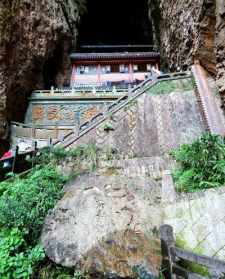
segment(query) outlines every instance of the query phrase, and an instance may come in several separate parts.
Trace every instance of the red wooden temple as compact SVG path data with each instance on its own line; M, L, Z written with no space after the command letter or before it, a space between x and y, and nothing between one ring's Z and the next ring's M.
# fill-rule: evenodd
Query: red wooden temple
M154 51L140 51L139 47L126 46L126 52L124 46L112 47L109 46L104 48L108 52L97 52L96 47L92 46L91 50L95 49L94 52L85 52L73 53L71 54L72 66L71 87L81 87L85 86L98 87L109 87L113 86L122 87L127 87L141 82L150 75L151 75L153 70L159 70L159 64L160 56L158 52Z

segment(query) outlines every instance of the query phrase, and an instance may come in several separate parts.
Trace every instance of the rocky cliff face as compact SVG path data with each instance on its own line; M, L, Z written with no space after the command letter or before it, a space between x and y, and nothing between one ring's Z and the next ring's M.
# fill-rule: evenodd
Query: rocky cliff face
M174 1L163 0L159 1L155 1L154 7L159 6L161 14L161 18L160 22L156 20L154 24L160 26L160 41L163 60L170 70L175 70L178 68L186 68L193 63L194 58L199 59L207 70L215 74L216 70L215 33L216 16L215 15L215 1L207 0L199 0L194 2L190 0L188 1ZM151 10L153 5L151 3Z
M64 1L48 0L35 1L29 0L17 0L13 1L3 0L0 3L0 138L7 138L7 120L11 120L22 121L26 107L27 97L33 89L53 85L57 82L59 84L63 84L67 83L66 74L70 68L68 58L65 59L70 51L73 43L76 39L77 33L77 27L80 17L80 13L83 9L84 0L68 0Z
M221 94L223 101L224 106L225 104L225 1L223 0L217 0L217 8L216 13L217 17L216 34L217 34L216 39L217 60L217 75L218 85L220 89Z
M153 22L154 28L155 30L159 30L159 38L157 38L156 43L160 44L162 57L162 61L167 68L172 71L182 69L187 69L189 65L193 64L195 59L200 61L200 62L205 69L215 77L217 76L218 83L222 96L225 92L224 84L225 74L225 18L225 4L223 0L207 0L187 1L165 0L149 0L150 13L150 17ZM158 14L160 11L160 17Z

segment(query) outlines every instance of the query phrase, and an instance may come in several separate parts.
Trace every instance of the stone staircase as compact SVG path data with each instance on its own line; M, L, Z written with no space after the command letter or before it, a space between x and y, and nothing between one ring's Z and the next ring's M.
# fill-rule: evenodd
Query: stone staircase
M196 93L197 93L201 109L205 123L209 131L213 134L217 134L223 136L225 135L225 131L224 118L223 114L214 95L212 88L212 80L210 83L205 71L203 67L202 67L198 64L196 64L192 66L192 71L194 78L194 79L196 86Z

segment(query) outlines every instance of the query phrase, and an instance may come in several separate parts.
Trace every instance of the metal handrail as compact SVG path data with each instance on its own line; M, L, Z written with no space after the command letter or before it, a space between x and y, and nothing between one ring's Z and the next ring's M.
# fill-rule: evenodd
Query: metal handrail
M84 94L84 89L86 94L91 93L93 93L93 89L97 90L96 91L95 95L100 95L98 94L106 93L108 94L113 91L113 88L109 89L111 88L100 89L91 87L78 87L80 88L68 89L54 89L54 94L71 94L72 92ZM35 94L51 94L51 90L36 90L32 92ZM127 91L127 89L123 88L116 88L116 92L118 92L118 93Z
M42 129L45 128L51 130L55 130L58 125L57 126L55 125L36 124L26 124L18 122L12 121L11 124L12 125L17 127L38 129ZM75 126L71 125L67 125L65 124L60 126L62 126L63 127L68 128L72 128Z

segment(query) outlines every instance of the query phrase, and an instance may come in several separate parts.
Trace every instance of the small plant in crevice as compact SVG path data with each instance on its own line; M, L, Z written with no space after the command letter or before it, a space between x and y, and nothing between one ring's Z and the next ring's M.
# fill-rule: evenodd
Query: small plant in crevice
M103 156L104 154L104 159L108 161L119 159L120 159L120 157L119 153L117 149L112 147L107 147L103 150L102 151Z
M176 183L176 187L178 191L183 192L193 192L210 188L217 187L225 185L225 140L223 137L206 133L194 142L190 144L185 144L181 146L178 150L175 150L171 153L179 165L173 174Z
M113 125L109 122L108 122L104 124L103 129L103 130L107 132L114 131L114 129Z

